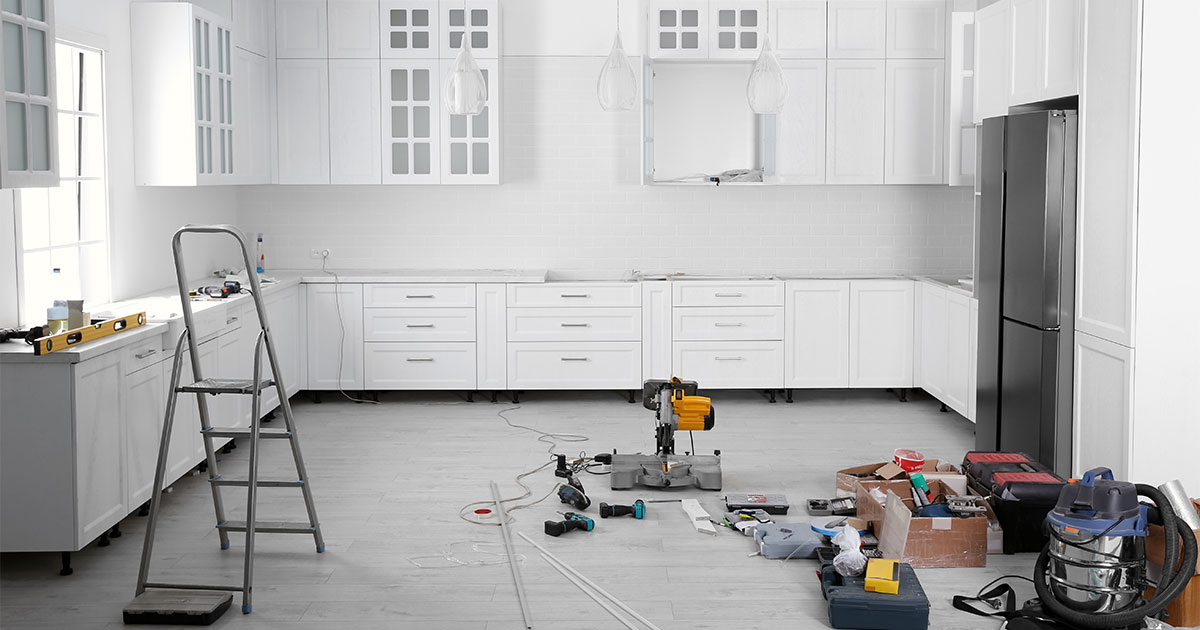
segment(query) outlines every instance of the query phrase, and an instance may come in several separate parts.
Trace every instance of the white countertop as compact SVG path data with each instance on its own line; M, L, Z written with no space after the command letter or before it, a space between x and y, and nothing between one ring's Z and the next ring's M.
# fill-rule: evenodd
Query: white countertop
M34 354L33 347L22 340L16 340L0 343L0 363L77 363L124 347L151 337L164 335L168 328L167 324L149 323L148 324L86 343L77 347L62 350L39 356Z
M326 272L319 270L285 271L281 274L297 274L304 283L483 283L541 283L547 281L548 272L544 269L524 270L488 269L470 270L448 269L331 269Z
M912 276L913 279L919 281L941 286L949 290L969 297L973 297L973 288L965 286L959 282L960 278L956 276Z

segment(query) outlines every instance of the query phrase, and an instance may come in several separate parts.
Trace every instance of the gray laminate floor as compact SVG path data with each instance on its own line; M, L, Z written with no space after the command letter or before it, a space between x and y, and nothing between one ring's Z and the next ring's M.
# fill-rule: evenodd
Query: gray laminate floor
M309 537L263 534L257 540L254 613L239 614L240 599L215 627L247 629L386 628L398 630L514 630L523 626L508 567L501 564L446 567L445 550L461 561L485 561L501 550L499 528L468 524L456 516L463 503L490 499L489 480L497 480L505 497L519 493L512 477L548 460L547 445L531 433L508 427L496 413L505 409L510 420L546 431L583 434L588 442L559 444L558 452L653 451L653 414L613 393L528 393L519 405L466 401L451 394L386 394L381 405L355 404L327 395L319 406L300 396L293 401L329 550L317 555ZM725 529L715 537L694 533L677 504L652 504L645 519L597 520L597 529L552 539L542 533L542 522L563 506L555 498L515 513L516 526L662 628L767 630L829 627L812 560L772 561L750 556L752 541ZM831 496L836 468L886 459L897 446L916 448L928 456L958 461L973 444L972 424L921 395L905 405L883 391L797 391L795 404L771 404L753 392L715 392L716 429L695 436L698 451L723 451L725 491L784 492L793 503L793 519L804 521L803 498ZM121 625L121 608L132 597L145 520L133 515L122 522L123 535L106 548L91 546L74 556L75 575L58 577L58 554L6 554L0 557L0 625L4 628L115 628ZM240 578L241 535L229 551L219 551L207 485L198 475L178 481L165 503L152 579L214 581ZM621 626L542 561L529 545L518 545L535 627L580 630ZM952 610L950 596L970 592L1004 573L1030 574L1034 556L990 556L987 569L934 569L918 571L933 606L931 629L990 628L999 625ZM301 517L302 507L295 489L262 489L259 519ZM646 492L608 490L606 477L585 475L583 482L595 502L628 503ZM267 443L262 476L285 470L286 445ZM697 498L714 516L722 512L721 493L692 490L680 494ZM550 490L555 480L550 467L528 479L536 497ZM249 450L243 447L222 458L223 470L236 471ZM235 519L244 509L236 489L226 489Z

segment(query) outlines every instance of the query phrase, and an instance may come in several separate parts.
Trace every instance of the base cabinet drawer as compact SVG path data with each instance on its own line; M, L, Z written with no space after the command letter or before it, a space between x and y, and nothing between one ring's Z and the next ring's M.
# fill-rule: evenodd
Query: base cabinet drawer
M697 381L702 389L719 388L783 388L784 347L782 341L749 341L719 342L674 342L673 347L673 372L680 378Z
M639 284L630 282L610 282L564 283L553 282L544 284L508 284L508 307L586 307L590 306L609 307L638 307L641 303L641 289Z
M694 307L673 309L673 338L683 341L783 340L784 328L784 307Z
M475 288L473 284L398 284L372 283L364 285L363 304L364 308L404 307L475 307Z
M641 385L641 342L515 342L508 344L508 385L510 389L639 389Z
M778 281L748 281L734 282L680 281L673 284L673 303L674 307L708 306L783 306L783 283Z
M476 337L476 314L474 308L370 308L363 311L364 333L364 340L368 342L400 341L404 342L417 341L474 342Z
M507 308L507 339L514 342L535 341L620 341L635 342L641 340L641 310L635 307L619 308L590 308Z
M388 390L415 390L474 389L476 381L476 352L474 343L409 343L369 342L364 344L364 385L365 389Z

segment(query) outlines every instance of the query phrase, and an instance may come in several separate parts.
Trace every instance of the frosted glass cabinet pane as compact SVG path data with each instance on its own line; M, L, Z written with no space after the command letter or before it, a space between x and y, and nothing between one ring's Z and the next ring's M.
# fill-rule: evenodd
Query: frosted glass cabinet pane
M8 168L15 171L28 170L26 134L26 107L23 103L8 101L6 105L6 121L8 161Z
M3 0L2 7L3 11L19 15L23 12L21 9L22 5L21 0Z
M51 170L50 159L50 124L49 119L50 115L48 106L33 104L31 108L30 126L31 144L31 160L32 170L39 171L47 171Z
M27 65L28 71L29 93L38 96L47 96L46 37L46 32L31 28L27 30L28 36L28 60Z
M23 30L21 25L4 21L3 26L5 85L7 91L20 93L25 91L24 68L24 53Z
M25 0L25 12L27 17L34 20L45 21L44 8L44 0Z

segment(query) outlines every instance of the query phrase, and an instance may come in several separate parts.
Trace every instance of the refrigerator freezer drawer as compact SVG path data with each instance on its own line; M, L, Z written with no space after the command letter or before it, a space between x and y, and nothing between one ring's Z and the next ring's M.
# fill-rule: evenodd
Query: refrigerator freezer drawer
M1001 360L1000 429L999 450L1009 452L1025 452L1059 472L1066 471L1069 475L1070 461L1071 410L1072 382L1071 375L1072 359L1070 350L1064 351L1063 340L1070 332L1042 330L1006 319L1002 323L1002 353Z

